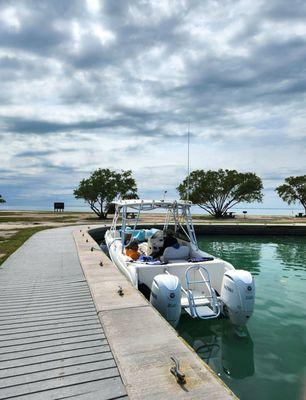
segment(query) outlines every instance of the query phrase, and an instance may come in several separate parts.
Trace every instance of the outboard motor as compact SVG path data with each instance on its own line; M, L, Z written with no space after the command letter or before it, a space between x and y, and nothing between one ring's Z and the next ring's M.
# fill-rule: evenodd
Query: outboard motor
M255 285L253 277L248 271L240 270L230 270L224 273L221 291L221 300L225 306L224 310L233 324L237 326L242 326L246 324L253 312L255 296Z
M176 327L179 321L181 312L181 285L179 280L177 276L165 274L159 274L154 277L151 288L150 302L169 323L174 327Z

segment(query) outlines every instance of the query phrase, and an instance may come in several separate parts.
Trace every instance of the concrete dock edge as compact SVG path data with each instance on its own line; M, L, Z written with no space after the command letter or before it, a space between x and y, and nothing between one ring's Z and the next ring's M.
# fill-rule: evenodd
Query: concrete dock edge
M143 296L118 270L101 250L98 245L88 233L89 227L83 226L74 231L74 238L78 251L79 259L89 286L97 312L111 348L130 399L215 399L237 399L234 394L194 351L160 315ZM179 386L170 371L172 364L170 358L174 354L180 362L181 369L186 375L186 385ZM120 296L118 292L119 286L123 289L124 296Z

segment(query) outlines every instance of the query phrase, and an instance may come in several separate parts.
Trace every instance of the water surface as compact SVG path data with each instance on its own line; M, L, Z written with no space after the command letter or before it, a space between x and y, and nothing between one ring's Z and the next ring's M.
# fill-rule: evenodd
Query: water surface
M178 329L180 334L197 352L233 391L242 400L306 399L306 237L269 237L247 236L204 236L199 238L200 248L230 262L238 269L245 269L251 272L255 278L256 286L256 300L254 313L247 326L246 337L241 338L237 336L228 320L224 319L205 321L193 320L186 316L182 316Z

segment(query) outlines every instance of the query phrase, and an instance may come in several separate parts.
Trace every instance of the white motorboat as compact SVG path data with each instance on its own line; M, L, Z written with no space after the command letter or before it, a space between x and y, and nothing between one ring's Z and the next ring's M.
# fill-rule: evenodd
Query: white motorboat
M228 317L235 326L241 327L245 325L253 313L255 292L255 286L253 277L248 271L235 269L230 263L209 254L199 249L190 212L191 203L186 201L142 200L122 200L115 202L115 214L111 228L106 231L105 239L109 254L113 262L118 268L130 281L134 287L146 294L152 304L174 328L178 323L182 312L186 312L193 318L207 319L216 318L222 315ZM165 211L165 222L162 230L139 225L141 212L156 211ZM125 253L130 244L136 240L138 244L138 253L136 261Z

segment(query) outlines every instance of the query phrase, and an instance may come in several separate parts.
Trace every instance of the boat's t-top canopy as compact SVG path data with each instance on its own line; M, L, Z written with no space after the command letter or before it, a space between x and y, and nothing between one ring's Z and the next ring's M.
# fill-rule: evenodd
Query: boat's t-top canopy
M193 244L197 245L197 243L191 216L190 208L192 204L190 201L176 200L152 200L130 199L128 200L122 200L114 201L113 203L116 207L114 218L111 230L115 231L120 213L121 215L121 223L120 234L123 247L124 245L125 232L128 227L129 222L133 222L133 232L135 232L140 216L141 212L152 211L158 209L165 209L166 215L163 231L167 231L169 224L173 224L176 233L180 227L184 233ZM128 221L128 210L135 210L134 216L133 220Z
M151 200L131 199L126 200L122 200L114 201L113 204L121 209L123 207L128 208L132 208L137 210L140 208L143 210L152 210L158 208L166 209L173 208L188 208L193 204L189 201L177 200Z

